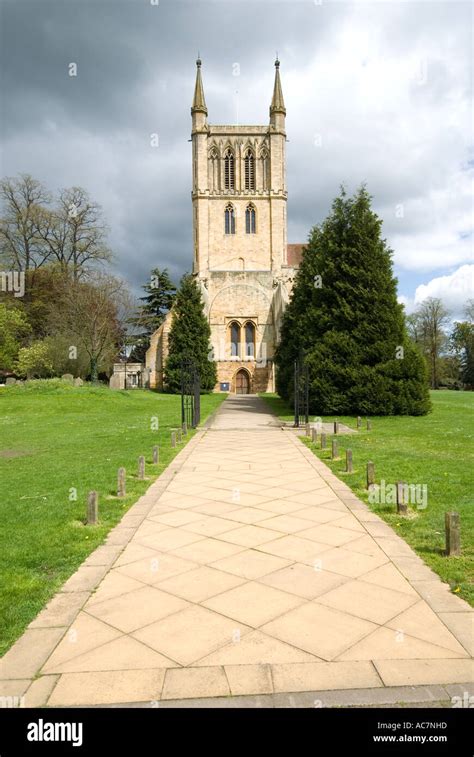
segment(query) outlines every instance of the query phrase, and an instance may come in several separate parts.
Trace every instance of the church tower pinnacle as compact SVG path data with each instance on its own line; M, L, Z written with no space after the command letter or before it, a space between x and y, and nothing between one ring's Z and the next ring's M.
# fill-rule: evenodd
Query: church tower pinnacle
M270 110L270 124L279 130L284 131L286 111L282 90L279 70L280 62L277 57L275 64L275 77L273 95Z
M206 118L208 114L207 108L205 100L203 84L201 74L201 60L199 57L196 62L197 69L195 87L193 101L191 109L191 113L193 121L193 129L197 129L205 127L206 123Z

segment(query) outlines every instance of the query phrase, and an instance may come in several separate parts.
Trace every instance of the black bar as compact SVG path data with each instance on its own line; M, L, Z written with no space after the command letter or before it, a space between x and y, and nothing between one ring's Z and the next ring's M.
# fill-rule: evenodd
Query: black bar
M324 707L325 692L296 693L270 696L255 696L226 702L209 699L196 706L191 700L178 702L156 701L145 702L135 708L91 708L0 709L0 747L2 757L21 757L31 755L66 756L95 755L101 752L113 755L141 756L148 753L146 746L159 736L160 742L176 743L178 732L180 746L196 751L196 733L213 731L221 744L232 733L231 755L248 748L250 731L252 735L252 750L273 748L287 742L285 751L292 752L296 728L303 744L305 737L315 745L311 751L316 754L373 755L440 755L466 757L472 755L472 716L469 707L417 708L408 707L377 709ZM45 725L57 723L82 725L74 729L77 739L75 748L72 741L29 740L28 736L43 734Z

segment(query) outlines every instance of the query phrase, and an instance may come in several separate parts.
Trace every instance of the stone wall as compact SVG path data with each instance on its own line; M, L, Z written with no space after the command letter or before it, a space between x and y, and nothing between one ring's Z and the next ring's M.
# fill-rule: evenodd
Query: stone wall
M163 374L168 352L168 341L172 320L172 314L170 311L157 331L155 331L150 339L150 346L146 353L145 362L150 371L149 383L151 389L163 390Z

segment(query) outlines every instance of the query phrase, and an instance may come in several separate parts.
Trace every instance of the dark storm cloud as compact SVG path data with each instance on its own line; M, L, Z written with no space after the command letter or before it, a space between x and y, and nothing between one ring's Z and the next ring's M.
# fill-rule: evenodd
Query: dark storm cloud
M462 58L470 44L465 4L449 3L358 3L262 0L255 2L161 0L157 6L146 0L123 2L115 0L3 0L1 49L3 117L2 126L2 175L28 171L52 189L81 184L102 204L111 229L110 240L116 254L116 269L136 287L145 280L152 265L168 266L176 278L191 265L190 114L197 50L203 59L203 74L210 123L266 123L272 88L275 50L279 52L288 117L289 241L305 241L310 227L324 217L342 181L351 189L366 180L387 232L398 244L400 265L412 266L411 245L423 248L421 262L427 270L434 249L434 268L439 270L435 242L424 231L431 223L432 195L444 191L448 196L436 210L438 220L455 228L464 224L464 201L454 209L450 199L456 188L465 188L456 174L461 161L467 80L462 74ZM437 120L449 107L450 123L442 134ZM402 222L394 216L397 203L405 203L407 209ZM459 245L450 263L462 263L464 253ZM451 241L446 237L438 258L444 258ZM68 64L77 63L77 77L68 76ZM150 134L159 134L159 148L150 146Z

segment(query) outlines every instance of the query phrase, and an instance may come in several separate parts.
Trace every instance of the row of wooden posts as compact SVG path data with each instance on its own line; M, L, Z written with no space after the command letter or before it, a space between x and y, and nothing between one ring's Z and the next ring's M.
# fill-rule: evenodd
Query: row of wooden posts
M97 525L99 517L98 508L98 502L99 498L97 490L88 492L86 520L86 525ZM126 468L120 467L117 474L117 498L123 498L126 496ZM176 448L177 444L181 443L188 432L187 424L183 422L182 427L171 431L171 447ZM137 478L140 480L145 480L145 456L139 456ZM156 444L152 449L152 461L155 466L159 463L159 448Z
M312 432L316 431L318 430L310 425L312 424L308 423L306 425L306 436L311 436ZM333 432L335 436L339 433L339 421L336 419L333 423ZM368 417L366 420L366 427L369 432L372 428L371 420ZM357 418L357 430L360 430L362 423L362 419L359 415Z
M460 531L460 517L458 512L445 512L445 519L446 551L446 556L457 556L461 554ZM406 516L408 513L408 507L405 496L406 484L399 480L396 485L396 495L397 513L401 516ZM375 479L375 466L373 462L369 460L366 467L366 487L369 491L376 486ZM318 429L308 423L306 426L306 436L311 438L312 443L317 444ZM351 449L346 449L346 460L345 473L353 473L353 458ZM338 440L333 438L331 441L331 460L339 459ZM326 433L321 431L320 435L321 449L327 449L327 437ZM337 420L334 423L334 434L337 435L339 431L339 424ZM361 418L357 417L357 428L361 428ZM367 430L371 430L371 422L367 418Z

